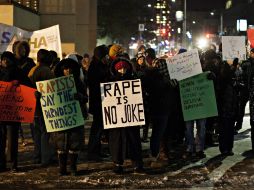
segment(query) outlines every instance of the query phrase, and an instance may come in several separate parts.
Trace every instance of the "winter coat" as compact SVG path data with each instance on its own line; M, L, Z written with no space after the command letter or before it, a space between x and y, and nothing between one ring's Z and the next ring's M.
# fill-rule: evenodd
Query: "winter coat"
M222 63L220 67L219 72L217 79L219 83L218 91L217 95L218 95L217 101L217 105L219 114L220 117L227 118L235 118L236 114L237 106L237 93L235 84L235 73L236 67L230 65L225 62Z
M91 62L88 71L88 78L89 98L89 112L94 115L102 114L101 94L100 87L100 83L107 82L109 77L109 69L108 65L103 63L102 61L97 59L94 56Z
M67 152L69 150L75 151L80 151L83 145L84 141L84 125L76 127L66 130L57 132L53 132L51 136L51 141L53 141L57 149L58 150ZM82 106L87 100L86 90L84 85L79 76L80 76L80 65L76 62L73 60L69 59L65 59L59 62L60 66L57 68L61 69L57 72L64 76L63 71L63 70L66 66L67 67L71 69L73 74L77 91L77 93L79 96L79 100L82 112L83 114L84 112L84 106Z
M25 74L27 77L29 73L32 68L36 65L33 60L34 59L32 59L28 57L27 57L25 58L24 58L20 60L18 60L18 64L19 68L21 68Z
M175 109L176 105L177 105L175 101L176 93L175 89L170 85L169 80L164 74L160 72L158 68L147 68L145 71L144 83L143 84L149 95L148 104L149 104L149 108L151 115L158 115L156 116L163 115L168 115L170 110Z

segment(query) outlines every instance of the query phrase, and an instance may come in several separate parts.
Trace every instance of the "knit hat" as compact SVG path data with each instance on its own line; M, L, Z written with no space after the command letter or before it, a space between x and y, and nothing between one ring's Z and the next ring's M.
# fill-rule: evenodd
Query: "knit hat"
M129 69L130 67L129 63L128 63L125 61L121 61L117 62L114 66L115 70L119 70L123 68Z
M149 48L145 51L145 55L153 59L157 58L156 57L156 54L154 49L153 48Z
M110 48L109 52L109 56L113 59L115 59L117 56L118 55L123 53L124 51L124 50L121 46L117 44L113 44Z
M145 58L145 54L142 52L138 52L136 59L137 60L141 58Z

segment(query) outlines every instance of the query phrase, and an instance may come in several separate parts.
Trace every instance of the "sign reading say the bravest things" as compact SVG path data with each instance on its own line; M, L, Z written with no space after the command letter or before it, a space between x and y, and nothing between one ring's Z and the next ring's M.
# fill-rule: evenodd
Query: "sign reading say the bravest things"
M141 86L141 82L138 78L138 80L130 80L120 81L105 83L101 83L101 90L102 108L104 128L105 129L124 127L144 125L145 123L144 110L142 94Z

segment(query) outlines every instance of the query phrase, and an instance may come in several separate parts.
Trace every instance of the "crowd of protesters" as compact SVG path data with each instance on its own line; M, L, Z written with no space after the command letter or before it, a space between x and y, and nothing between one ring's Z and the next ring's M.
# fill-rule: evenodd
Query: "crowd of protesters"
M172 159L171 155L177 147L184 144L185 150L182 154L182 159L189 159L195 157L202 159L206 157L204 150L206 146L212 145L218 135L219 149L222 155L227 156L233 155L234 136L242 127L243 120L246 103L250 100L250 116L252 151L254 151L254 49L250 50L249 58L241 63L236 59L232 62L222 61L221 50L209 49L199 54L203 71L207 71L207 79L213 81L215 90L218 112L218 116L185 122L182 113L179 88L179 81L170 77L165 58L156 58L156 53L154 49L141 46L136 56L132 60L121 45L115 44L109 46L103 45L96 47L92 57L87 54L83 56L73 53L60 60L56 52L40 49L37 54L37 64L28 56L30 51L28 42L18 41L13 44L13 52L6 51L1 55L0 70L0 80L10 82L17 86L21 84L31 87L36 88L36 82L73 74L77 92L73 97L80 102L84 119L89 119L89 112L93 117L88 144L87 155L87 160L99 162L109 156L102 151L101 145L102 137L107 138L109 152L112 160L115 165L113 171L118 174L124 171L123 165L126 158L131 159L134 169L134 173L144 173L141 143L150 143L150 157L153 162L167 161ZM67 175L67 161L69 157L71 175L76 175L78 155L84 144L84 125L63 131L50 133L47 132L40 103L41 94L37 90L34 95L36 99L36 108L34 118L34 123L30 124L31 132L34 144L34 151L33 158L35 164L39 164L43 167L49 166L57 155L60 175ZM141 79L142 91L146 124L142 126L126 127L104 130L103 123L100 83L134 79ZM8 162L13 172L18 171L18 140L20 131L22 132L21 123L0 121L0 172L6 171ZM194 138L194 123L196 123L197 133ZM178 54L186 52L186 49L179 49ZM149 127L151 131L151 136L149 136Z

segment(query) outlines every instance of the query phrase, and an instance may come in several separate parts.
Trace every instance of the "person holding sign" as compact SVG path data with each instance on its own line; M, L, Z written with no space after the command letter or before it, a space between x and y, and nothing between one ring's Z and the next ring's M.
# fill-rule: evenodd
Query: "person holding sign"
M109 133L109 147L115 167L113 170L115 173L119 174L123 173L123 164L128 152L130 157L134 165L134 173L144 173L142 155L142 151L140 135L140 130L138 126L133 126L131 127L121 127L108 129ZM112 81L118 81L129 80L133 79L133 72L132 65L128 59L118 57L112 63L111 67ZM127 99L124 100L127 104Z
M10 122L2 121L0 124L0 171L4 171L6 168L6 159L5 154L6 144L8 149L7 152L7 159L11 164L11 170L13 171L17 171L18 151L18 140L19 128L21 127L21 123L19 122ZM13 86L11 89L17 89L17 87L21 84L28 85L26 86L31 86L31 83L29 79L25 74L18 66L17 61L15 57L11 52L5 51L1 56L1 73L0 80L2 81L11 82L12 80ZM6 141L8 141L7 145Z
M162 59L157 59L155 52L152 48L148 48L145 53L149 68L146 69L144 78L143 83L144 88L148 90L149 97L148 103L151 116L152 126L152 132L150 144L151 154L155 162L159 161L168 161L169 157L169 144L170 136L173 135L172 128L174 125L174 118L173 114L177 109L177 103L176 99L177 95L175 88L177 87L177 81L170 78L167 68L166 61Z
M80 126L69 129L52 133L52 140L53 140L57 150L60 170L59 171L60 175L67 175L67 158L69 155L70 161L70 163L71 175L76 176L77 174L77 164L78 154L80 151L83 145L84 141L84 126L82 125ZM73 74L76 88L77 89L77 93L73 95L74 97L73 98L79 101L81 105L87 102L88 98L86 95L86 92L85 87L80 78L80 70L81 66L77 62L70 58L62 59L59 63L58 68L60 68L59 74L61 73L62 76L68 76L72 74ZM83 110L81 109L84 115L84 108Z

